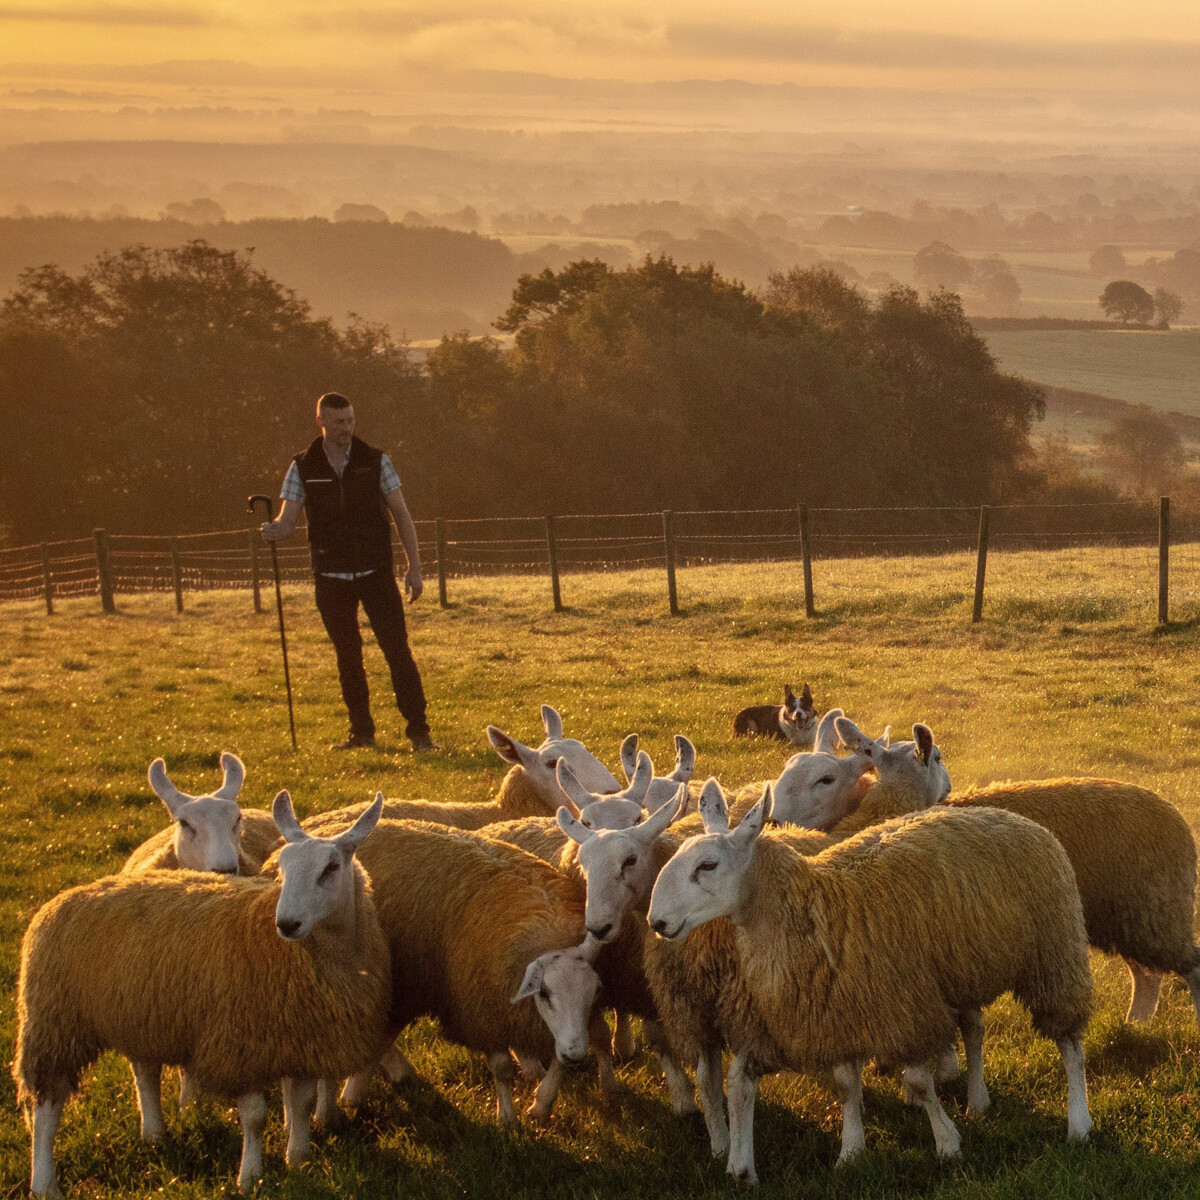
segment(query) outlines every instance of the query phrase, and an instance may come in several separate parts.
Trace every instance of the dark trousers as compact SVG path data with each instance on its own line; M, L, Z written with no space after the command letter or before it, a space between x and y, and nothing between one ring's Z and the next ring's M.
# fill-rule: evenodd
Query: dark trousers
M402 600L393 570L376 571L353 581L317 575L315 583L317 607L335 648L341 689L349 713L351 734L373 737L375 725L370 712L368 684L363 663L358 607L361 603L389 667L397 705L407 723L406 732L409 737L430 731L426 719L426 701L417 667L409 649Z

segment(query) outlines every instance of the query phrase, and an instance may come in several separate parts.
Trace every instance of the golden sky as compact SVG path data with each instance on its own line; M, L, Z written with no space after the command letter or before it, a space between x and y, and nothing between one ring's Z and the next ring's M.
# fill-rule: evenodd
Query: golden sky
M288 84L385 91L417 72L452 77L465 72L526 72L566 78L631 81L741 78L757 82L939 88L982 87L1195 92L1200 72L1200 0L862 0L730 3L717 0L672 0L650 5L622 0L565 3L560 0L448 0L444 3L385 3L378 0L254 0L190 0L110 2L103 0L0 0L0 60L9 85L28 78L135 78L157 64L172 63L181 86L197 80L280 87ZM160 68L158 83L170 84L171 72Z

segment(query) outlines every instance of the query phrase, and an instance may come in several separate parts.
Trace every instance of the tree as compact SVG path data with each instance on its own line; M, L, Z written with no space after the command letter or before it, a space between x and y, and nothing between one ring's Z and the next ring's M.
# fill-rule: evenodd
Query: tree
M1154 299L1147 291L1135 282L1127 280L1119 280L1108 283L1099 299L1099 305L1108 316L1118 319L1123 325L1131 322L1148 323L1154 317Z
M913 279L917 285L932 289L940 287L955 292L972 276L972 267L969 261L948 245L939 241L933 241L914 254L913 267Z
M1092 274L1100 277L1111 276L1125 270L1127 265L1125 257L1120 248L1114 245L1103 245L1094 250L1089 258L1089 269Z
M1179 295L1163 287L1159 287L1155 289L1153 298L1154 308L1159 324L1162 328L1169 328L1170 324L1178 320L1183 311L1184 303Z
M1147 406L1138 406L1135 411L1117 420L1101 435L1098 459L1101 465L1138 498L1147 498L1167 492L1182 472L1185 461L1180 435L1165 417Z
M1021 292L1020 285L1008 264L998 256L992 255L975 263L972 282L973 288L980 296L989 310L997 315L1010 315L1018 309Z

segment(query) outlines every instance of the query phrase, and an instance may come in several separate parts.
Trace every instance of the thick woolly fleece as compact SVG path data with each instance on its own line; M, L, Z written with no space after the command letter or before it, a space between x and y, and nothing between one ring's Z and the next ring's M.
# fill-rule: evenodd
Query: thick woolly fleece
M562 863L565 849L574 844L561 829L554 817L535 817L493 822L478 829L480 835L516 846L552 865L558 866ZM576 872L580 879L583 874Z
M282 843L271 813L255 809L242 809L241 813L243 822L239 850L239 875L246 876L258 874L264 861ZM173 823L145 841L133 851L121 869L121 873L141 872L147 870L180 870L174 846L176 828Z
M423 800L405 801L385 801L383 815L384 819L420 821L467 830L477 830L488 824L528 817L553 817L558 807L548 805L531 784L523 767L515 765L507 773L494 800L475 803L443 803ZM347 827L370 806L359 804L316 815L339 820Z
M1081 904L1067 855L1045 829L1014 814L984 809L931 811L874 828L809 859L770 831L759 838L735 916L740 985L722 995L720 1023L734 1052L748 1055L757 1074L786 1067L811 1070L872 1057L886 1066L922 1062L942 1050L955 1035L957 1010L982 1007L1008 990L1030 1010L1035 1030L1052 1039L1080 1036L1090 1013L1092 990Z
M1186 974L1200 964L1200 954L1193 936L1196 876L1196 847L1191 831L1179 811L1152 791L1131 785L1098 779L1057 779L1040 781L998 783L950 797L942 806L955 811L988 806L1017 813L1050 830L1062 845L1076 874L1090 944L1103 951L1119 954L1156 971L1171 971Z
M425 822L384 819L363 844L358 854L370 874L380 920L392 950L393 1002L390 1027L392 1037L422 1014L437 1017L446 1039L488 1054L511 1049L549 1063L554 1058L554 1039L531 998L512 1005L529 963L546 952L578 946L585 938L583 893L554 867L516 847L466 831ZM305 828L331 837L336 820L322 826L311 817Z
M284 1076L307 1078L346 1076L374 1061L385 1044L391 1000L389 954L364 873L356 868L355 908L348 927L323 922L302 942L287 942L276 933L275 912L280 886L263 877L227 878L189 871L153 872L114 876L62 892L36 914L23 940L18 991L18 1039L13 1071L20 1098L58 1103L76 1090L82 1072L107 1048L136 1061L182 1066L204 1092L230 1098L265 1090Z

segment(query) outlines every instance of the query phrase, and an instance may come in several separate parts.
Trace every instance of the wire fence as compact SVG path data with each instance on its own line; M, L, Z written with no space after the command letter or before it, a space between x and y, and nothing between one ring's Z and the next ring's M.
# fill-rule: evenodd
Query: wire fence
M795 562L802 565L807 613L816 614L818 597L841 599L853 586L843 565L863 559L888 559L887 577L896 585L931 587L931 572L945 573L946 596L974 592L974 618L981 617L985 590L990 605L1031 605L1067 597L1067 607L1086 612L1089 601L1120 594L1126 606L1157 605L1160 621L1168 620L1169 606L1200 605L1200 514L1174 512L1165 498L1160 502L1119 502L1095 504L913 507L793 508L438 519L415 522L425 576L437 579L441 603L448 604L454 579L505 574L549 576L554 607L562 609L562 577L585 572L664 571L670 612L679 612L677 570L735 563ZM0 549L0 600L43 600L49 614L58 598L94 595L111 611L119 595L171 591L181 612L186 593L238 588L253 592L255 609L261 609L261 590L274 579L271 551L254 527L174 536L108 534L98 529L91 538ZM312 578L308 544L298 537L275 546L281 582L299 582Z

